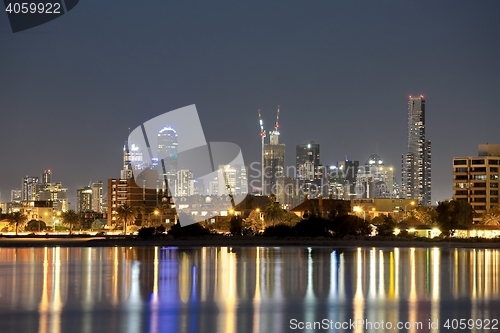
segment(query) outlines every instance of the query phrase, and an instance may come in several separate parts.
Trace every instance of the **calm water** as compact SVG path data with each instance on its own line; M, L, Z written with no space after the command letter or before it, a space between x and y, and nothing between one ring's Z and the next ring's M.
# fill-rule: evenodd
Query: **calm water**
M75 332L95 333L128 332L302 332L325 331L364 332L386 331L397 332L492 332L500 330L500 323L494 324L500 317L500 253L496 250L365 248L218 248L214 247L185 249L174 248L58 248L0 249L0 332L30 333ZM459 322L452 319L465 319L466 329L459 330ZM407 329L395 329L398 324L406 325ZM316 322L316 330L306 328ZM443 327L449 318L449 329ZM482 325L491 329L478 329Z

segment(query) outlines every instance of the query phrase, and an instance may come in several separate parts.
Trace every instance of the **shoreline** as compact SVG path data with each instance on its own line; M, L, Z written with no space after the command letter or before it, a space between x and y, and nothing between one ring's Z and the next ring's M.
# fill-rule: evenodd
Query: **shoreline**
M157 246L164 247L223 247L294 247L375 247L380 248L384 247L423 248L468 248L491 249L500 249L500 241L489 240L473 241L462 241L458 240L448 241L381 239L364 239L360 238L340 239L316 238L280 238L248 237L187 237L176 239L144 239L133 237L42 237L24 237L0 237L0 248L29 248L52 247L153 247Z

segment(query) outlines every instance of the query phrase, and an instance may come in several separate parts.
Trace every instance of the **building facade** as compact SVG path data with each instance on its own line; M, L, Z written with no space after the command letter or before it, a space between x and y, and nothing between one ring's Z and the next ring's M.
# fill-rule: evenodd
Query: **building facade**
M37 186L39 181L38 177L27 176L23 178L22 189L22 201L34 201L36 200L37 190Z
M427 206L431 205L431 140L426 140L425 133L425 100L423 95L416 97L410 96L408 103L408 124L407 153L402 155L402 172L401 197L407 199L413 199L418 201L419 205Z
M91 184L92 194L92 210L98 213L104 213L103 200L103 182L101 181L97 181Z
M364 169L360 169L357 175L355 190L356 198L395 198L394 193L393 166L386 167L384 162L378 154L372 154L365 163Z
M121 222L118 220L117 209L124 204L134 208L141 213L137 216L135 224L140 225L146 225L149 220L155 219L155 212L161 207L160 215L156 218L168 223L172 223L176 221L175 206L171 200L161 188L155 188L152 184L156 183L156 170L151 170L152 177L149 177L152 183L148 185L147 178L147 169L141 176L145 174L145 179L141 179L135 180L134 178L124 179L108 179L107 190L107 220L108 226L115 226ZM142 215L142 210L145 210L145 216ZM142 186L137 185L142 183Z
M168 179L170 189L174 189L174 185L176 181L177 177L178 165L178 141L177 132L173 129L169 127L165 127L159 131L158 136L158 169L160 174L164 176Z
M270 132L270 143L264 145L264 158L263 171L264 179L263 194L268 196L272 194L276 196L276 200L281 203L285 203L285 193L284 189L285 181L285 145L279 143L279 132L275 131Z
M329 184L329 190L328 195L332 195L332 198L337 199L349 200L356 195L356 189L355 187L359 169L359 161L354 161L345 159L347 160L337 162L337 166L329 166L327 169L327 177Z
M320 163L320 145L313 141L296 146L296 164L295 169L296 176L299 181L300 190L299 191L299 200L302 201L306 193L311 198L315 198L321 195L328 195L328 185L325 181L323 167Z
M193 174L190 170L186 169L182 169L177 172L176 189L175 194L176 192L176 196L181 197L186 196L190 196L194 194L194 185Z
M474 223L481 222L483 215L499 203L499 179L500 157L500 145L482 144L478 147L478 156L458 157L453 157L453 200L462 200L470 203L475 212L473 219Z
M88 212L92 211L92 188L88 186L82 188L77 190L77 212Z

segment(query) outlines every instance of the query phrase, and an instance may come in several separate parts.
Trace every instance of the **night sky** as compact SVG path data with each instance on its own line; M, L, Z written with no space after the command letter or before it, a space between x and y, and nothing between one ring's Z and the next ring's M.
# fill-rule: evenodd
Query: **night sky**
M20 188L24 175L40 176L44 169L52 169L54 181L60 181L67 188L71 204L75 204L76 189L93 181L119 177L122 161L122 148L129 130L160 114L196 103L207 141L230 141L241 146L247 164L260 160L260 141L257 109L261 109L266 129L271 130L275 120L277 105L281 105L280 140L287 145L286 165L295 165L295 145L311 140L321 144L321 164L333 164L347 157L364 163L372 153L378 153L387 164L396 166L396 178L400 183L401 155L406 152L407 114L408 95L424 94L426 101L426 138L432 140L432 201L452 197L452 157L476 155L479 143L499 143L500 39L499 0L483 1L391 1L387 0L353 1L196 1L82 0L72 11L49 23L22 32L12 33L6 13L0 13L0 168L0 190L3 202L10 200L10 189Z

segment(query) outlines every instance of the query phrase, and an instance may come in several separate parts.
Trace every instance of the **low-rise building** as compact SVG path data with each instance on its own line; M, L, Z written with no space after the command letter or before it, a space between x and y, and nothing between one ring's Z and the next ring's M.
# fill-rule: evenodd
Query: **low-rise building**
M363 198L361 199L351 199L351 206L354 213L363 218L370 219L383 215L392 217L397 221L402 219L404 213L416 207L416 200L412 199L390 198Z
M474 224L480 223L484 214L488 212L490 209L499 204L499 179L500 157L500 144L480 144L478 147L478 156L458 157L453 157L453 199L465 201L470 203L475 212L473 218Z

